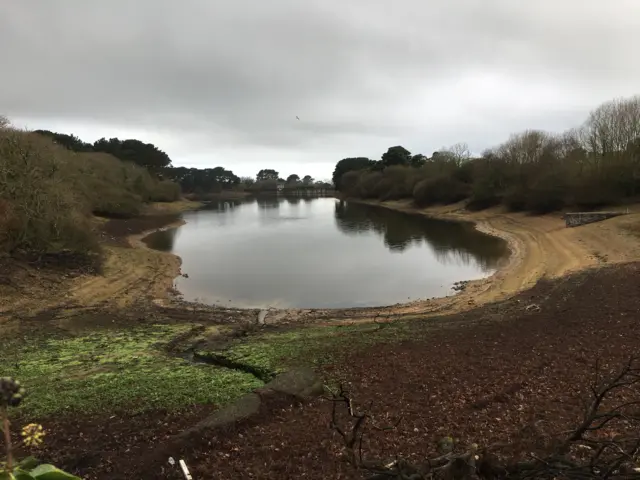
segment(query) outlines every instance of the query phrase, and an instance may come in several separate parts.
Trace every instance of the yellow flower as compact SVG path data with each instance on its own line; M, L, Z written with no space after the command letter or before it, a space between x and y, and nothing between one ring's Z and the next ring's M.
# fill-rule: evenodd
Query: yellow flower
M23 438L23 443L28 447L34 447L40 445L43 441L43 437L45 436L45 432L42 425L36 424L30 424L23 427L21 434Z

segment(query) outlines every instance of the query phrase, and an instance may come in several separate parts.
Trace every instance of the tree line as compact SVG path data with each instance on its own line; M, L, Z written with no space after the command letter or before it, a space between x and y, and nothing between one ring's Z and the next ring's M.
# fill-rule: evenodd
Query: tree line
M169 155L154 145L135 139L102 138L92 143L85 142L73 134L67 134L36 129L35 133L49 137L57 144L70 150L81 153L98 152L110 154L124 162L130 162L146 169L159 178L176 182L184 193L207 193L219 191L225 188L229 188L240 183L240 179L233 172L222 167L208 168L203 169L180 167L173 167Z
M140 214L147 202L170 202L179 200L184 192L192 192L197 195L211 193L224 189L245 188L267 181L281 180L277 171L267 169L260 171L256 177L243 179L223 167L200 169L172 166L171 158L156 146L134 139L102 138L93 143L84 142L76 136L43 130L27 131L13 128L8 119L0 115L0 255L35 255L37 259L45 255L72 255L86 258L96 266L100 260L99 232L94 228L93 216L129 218ZM314 180L309 176L290 175L284 182L290 185L312 185Z
M307 188L321 186L326 189L329 185L322 182L316 182L309 174L302 177L296 174L291 174L285 179L281 178L278 171L271 169L263 169L258 172L255 178L249 177L239 177L232 171L223 167L205 168L173 167L170 156L151 143L147 143L134 139L102 138L92 143L85 142L73 134L67 134L37 129L34 133L49 137L57 144L70 150L81 153L98 152L106 153L126 162L130 162L147 169L153 174L162 179L173 181L180 185L181 191L185 194L191 194L195 196L217 193L227 190L240 188L258 192L265 191L276 191L278 182L284 184L286 188Z
M130 217L139 215L147 202L170 202L180 199L180 187L174 182L161 179L146 168L130 161L122 161L111 154L94 150L93 146L83 145L72 136L66 137L58 144L51 135L26 131L12 128L8 121L0 116L0 254L18 255L25 253L39 258L49 255L78 255L93 259L99 258L100 248L92 214L108 217Z
M529 130L511 135L505 142L484 152L479 156L473 156L466 144L462 143L435 152L429 157L421 154L413 155L401 146L390 147L378 161L364 157L346 158L338 162L333 173L333 181L337 189L345 195L357 198L382 200L411 199L419 206L453 203L464 200L470 208L480 209L502 204L511 210L545 213L568 207L593 208L631 201L640 194L640 96L606 102L592 111L582 125L559 134L536 130Z
M263 192L276 191L279 183L284 190L317 189L317 188L328 189L334 188L330 183L315 180L312 176L306 175L301 178L298 174L291 174L285 179L281 177L278 171L271 169L262 169L257 174L255 180L248 178L243 178L243 182L248 190L255 192Z

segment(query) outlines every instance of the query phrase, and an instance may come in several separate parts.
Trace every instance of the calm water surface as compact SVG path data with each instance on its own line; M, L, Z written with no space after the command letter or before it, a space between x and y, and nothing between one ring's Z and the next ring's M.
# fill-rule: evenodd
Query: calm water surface
M275 307L336 308L358 306L380 306L452 294L452 286L455 281L481 278L492 273L500 260L508 255L506 244L501 240L475 231L470 225L429 219L381 208L340 201L333 198L285 198L276 196L247 200L219 201L200 211L184 213L186 224L178 228L155 233L144 239L152 248L175 253L182 258L182 270L189 278L179 277L175 284L186 300L242 307Z

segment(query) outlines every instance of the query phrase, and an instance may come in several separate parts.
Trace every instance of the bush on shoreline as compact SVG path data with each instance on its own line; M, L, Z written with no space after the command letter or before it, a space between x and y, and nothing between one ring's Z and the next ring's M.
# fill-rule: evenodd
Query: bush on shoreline
M157 180L144 168L103 153L77 153L57 144L50 138L32 132L17 130L6 124L0 128L0 253L14 254L20 252L38 255L64 253L86 256L92 256L99 252L98 242L92 225L91 214L113 217L131 217L139 214L144 202L155 201L174 201L180 198L179 186L172 182Z
M466 200L469 208L482 209L501 204L513 211L526 211L539 214L560 210L568 206L588 209L633 201L640 195L640 96L630 98L613 100L597 107L580 127L561 134L553 134L536 130L529 130L513 135L505 143L486 151L479 157L473 158L464 144L458 144L435 153L429 158L421 155L394 157L393 167L388 164L389 151L381 161L345 159L337 163L333 180L344 195L357 198L385 200L410 199L419 207L435 204L448 204Z

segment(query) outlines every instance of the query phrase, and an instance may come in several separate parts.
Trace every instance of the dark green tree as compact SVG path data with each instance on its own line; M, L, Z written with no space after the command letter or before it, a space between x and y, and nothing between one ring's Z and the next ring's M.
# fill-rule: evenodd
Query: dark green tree
M389 148L387 152L382 156L382 164L386 167L396 165L408 165L411 160L411 153L402 146L395 146Z
M306 185L312 185L314 182L314 178L309 175L305 175L302 180L303 184Z
M46 130L35 130L35 133L46 136L50 137L54 142L70 150L78 152L89 152L93 151L92 145L84 142L76 136L72 134L65 134L53 132Z
M257 181L272 180L278 180L279 178L279 172L276 171L272 169L263 169L258 172L256 179Z
M154 171L167 167L171 165L171 159L167 154L152 144L133 139L129 139L122 141L117 138L108 139L102 138L93 143L94 151L109 153L124 161L130 161Z
M184 193L208 193L230 188L240 183L240 178L236 176L233 172L222 167L217 167L210 169L201 169L181 167L167 168L162 171L163 176L179 183Z
M418 168L425 165L427 158L425 155L421 154L411 156L410 165L413 167Z
M300 182L300 177L296 174L292 174L287 177L286 182L292 184Z
M333 173L332 180L334 185L337 190L340 190L340 180L343 175L349 171L365 169L372 167L376 163L368 158L364 157L349 157L341 160L337 163Z
M240 177L240 181L245 187L249 187L251 186L255 183L255 179L251 177Z

